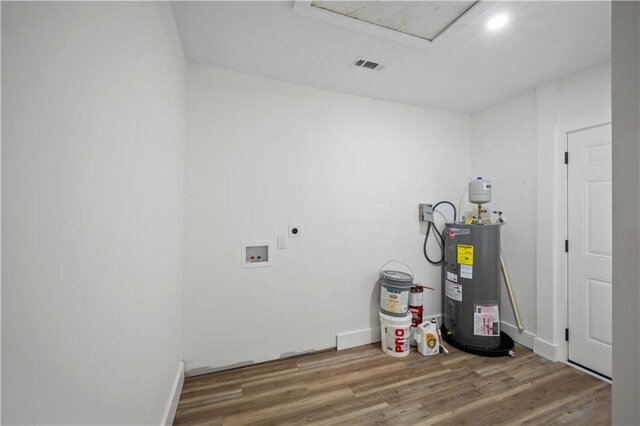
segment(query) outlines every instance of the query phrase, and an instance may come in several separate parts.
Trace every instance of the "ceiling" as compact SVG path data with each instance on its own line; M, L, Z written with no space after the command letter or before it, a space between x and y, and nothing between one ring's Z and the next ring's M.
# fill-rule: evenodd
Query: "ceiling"
M187 61L215 66L261 76L350 94L468 113L476 111L547 81L560 78L610 59L610 3L605 1L527 2L480 2L431 43L421 39L425 44L418 46L404 43L396 37L387 37L384 31L364 31L358 26L294 13L293 1L239 1L189 2L172 2L175 17ZM382 72L351 66L358 57L384 64ZM498 30L490 31L487 27L488 20L499 13L509 17L508 23Z

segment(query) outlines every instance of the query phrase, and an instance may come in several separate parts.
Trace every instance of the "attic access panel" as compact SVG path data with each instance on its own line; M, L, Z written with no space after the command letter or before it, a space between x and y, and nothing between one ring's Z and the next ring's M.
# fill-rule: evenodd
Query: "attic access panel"
M311 0L310 7L338 14L353 19L431 42L441 34L478 3L478 0L472 1L346 1L324 0Z

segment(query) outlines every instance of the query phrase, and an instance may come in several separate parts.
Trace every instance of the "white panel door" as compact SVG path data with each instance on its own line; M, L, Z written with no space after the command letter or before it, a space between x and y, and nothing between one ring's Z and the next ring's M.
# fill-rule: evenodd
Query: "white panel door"
M568 237L569 241L568 262L568 326L569 330L568 353L569 360L611 378L612 360L612 199L611 172L611 125L607 124L569 134L568 141L569 160L568 165Z

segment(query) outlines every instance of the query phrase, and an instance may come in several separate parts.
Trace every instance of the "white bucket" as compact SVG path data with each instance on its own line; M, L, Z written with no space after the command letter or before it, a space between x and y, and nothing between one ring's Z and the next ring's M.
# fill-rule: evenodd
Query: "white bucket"
M384 352L393 357L404 357L410 354L410 330L412 319L411 313L403 317L395 317L379 312L381 324L381 345Z

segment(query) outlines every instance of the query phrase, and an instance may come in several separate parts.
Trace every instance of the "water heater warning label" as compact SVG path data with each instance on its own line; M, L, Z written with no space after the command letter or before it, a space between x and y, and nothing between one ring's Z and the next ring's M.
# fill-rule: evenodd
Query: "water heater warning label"
M467 245L457 244L457 263L464 265L473 265L474 249L473 245Z
M499 309L497 305L480 305L474 304L474 335L479 336L500 336L500 330Z
M465 265L460 265L460 277L463 278L468 279L472 279L473 277L473 266Z
M462 285L451 282L447 280L445 282L445 293L448 298L461 302L462 300Z

